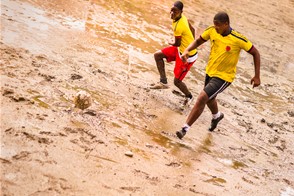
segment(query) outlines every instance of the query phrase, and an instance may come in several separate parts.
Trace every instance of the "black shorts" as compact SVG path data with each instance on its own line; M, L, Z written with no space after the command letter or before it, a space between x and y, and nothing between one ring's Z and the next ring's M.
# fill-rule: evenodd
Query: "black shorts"
M225 81L219 78L215 77L210 77L206 74L204 90L208 96L209 98L209 100L214 98L231 84L231 83Z

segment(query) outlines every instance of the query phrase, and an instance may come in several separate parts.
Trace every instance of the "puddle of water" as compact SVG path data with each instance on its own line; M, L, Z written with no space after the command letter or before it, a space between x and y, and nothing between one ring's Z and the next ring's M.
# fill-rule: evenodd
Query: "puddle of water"
M64 25L72 28L73 29L81 30L81 31L85 29L85 22L81 21L71 17L63 17L61 22L60 23Z
M211 133L208 133L206 137L205 137L203 141L199 147L198 152L200 152L198 153L203 152L208 154L211 153L210 147L212 146L212 141L213 137Z
M84 122L73 120L70 121L72 125L78 128L84 128L89 127L89 124Z
M138 148L132 147L126 139L121 139L123 138L116 137L114 141L113 142L121 146L127 147L131 150L130 151L136 154L140 154L143 158L147 159L151 159L150 158L145 151Z
M41 94L37 91L32 89L28 89L27 92L31 94Z
M44 96L38 95L38 96L34 96L33 99L35 101L39 103L37 104L41 107L45 107L43 108L49 109L50 107L50 105L39 99L43 97Z
M232 167L235 169L243 168L244 167L248 167L245 163L237 161L233 161Z
M166 26L171 25L171 21L168 21L169 17L169 10L166 10L166 17L159 13L152 11L152 9L146 9L146 6L150 6L154 7L155 2L143 1L136 1L132 0L126 1L119 1L115 0L110 2L97 1L93 1L89 9L85 24L85 30L92 32L98 37L104 36L104 37L112 42L116 40L120 42L121 47L124 48L128 45L141 49L144 51L153 53L157 50L162 47L163 35L166 35L169 30L172 36L172 30L158 26L158 22L163 24ZM158 5L157 9L162 9L162 6ZM152 19L157 18L156 22Z
M135 123L134 125L134 122L130 122L125 120L122 120L122 123L128 125L129 128L134 130L138 129L138 127Z
M113 127L119 128L123 128L117 123L113 122L111 123Z
M189 151L194 151L192 147L191 147L186 144L179 142L177 142L166 136L160 133L158 133L148 130L146 130L145 133L151 137L153 141L159 145L168 149L172 149L172 154L176 154L176 152L179 152L181 148L184 149L191 150ZM175 139L176 141L176 138Z
M43 43L36 43L35 41L31 41L32 38L28 38L27 36L22 34L23 31L19 32L15 29L19 29L19 23L24 24L26 26L21 26L25 31L29 31L32 35L38 33L38 37L45 39L47 38L47 32L50 27L57 27L59 22L52 20L45 16L45 11L34 7L29 4L23 2L21 3L16 2L12 1L1 1L1 14L8 18L8 20L15 21L8 24L6 20L3 20L3 23L7 23L7 28L1 28L1 38L4 43L11 44L19 43L19 46L23 47L32 51L37 51L39 52L41 48L44 48ZM21 17L18 16L20 12L21 13ZM2 21L2 15L0 20Z
M59 98L61 99L59 100L63 102L70 103L72 101L67 98L63 96L65 95L61 95Z
M114 141L114 143L118 144L122 146L128 146L128 141L125 139L121 139L123 138L116 137Z
M244 163L239 161L227 159L224 159L218 158L218 161L224 164L225 165L229 166L235 169L241 169L239 168L249 167Z
M134 148L134 147L130 149L132 153L133 151L135 154L139 154L144 158L150 160L150 158L145 151L138 148Z
M226 183L226 180L222 178L219 178L215 177L208 180L205 180L205 182L214 183L219 184L219 183L223 184Z
M208 133L204 139L200 144L199 146L195 145L193 141L188 142L182 141L178 141L178 139L176 138L169 138L174 136L163 135L163 133L157 133L146 129L145 133L151 137L152 141L153 141L157 144L165 148L170 150L170 154L174 156L180 156L187 153L190 155L184 155L186 156L190 156L195 158L199 156L204 153L209 154L212 152L209 148L213 145L212 139L212 134ZM189 162L185 162L182 164L188 167L190 167L193 165Z

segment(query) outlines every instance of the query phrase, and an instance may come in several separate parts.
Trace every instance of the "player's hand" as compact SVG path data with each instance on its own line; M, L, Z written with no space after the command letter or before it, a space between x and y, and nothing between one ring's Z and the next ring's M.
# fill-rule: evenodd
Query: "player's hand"
M260 77L258 77L254 76L251 80L251 84L253 85L253 88L259 86L261 84Z
M182 60L184 63L188 61L187 60L189 56L188 52L184 51L182 55L180 56Z
M173 37L172 39L168 40L168 45L172 46L176 43L175 42Z

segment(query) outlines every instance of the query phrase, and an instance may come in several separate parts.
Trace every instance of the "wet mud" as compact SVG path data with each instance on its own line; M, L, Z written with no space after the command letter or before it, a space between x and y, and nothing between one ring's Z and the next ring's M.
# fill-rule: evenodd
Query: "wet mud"
M247 36L259 50L262 56L261 78L263 85L253 90L249 82L254 73L251 56L242 51L237 76L232 85L218 97L220 111L225 112L225 117L214 132L207 132L211 117L207 107L183 140L177 139L174 134L184 123L189 111L181 112L178 107L183 98L172 84L173 64L169 62L166 67L170 88L165 90L151 90L147 87L159 79L153 56L154 52L166 46L172 35L169 11L172 1L164 0L153 2L143 0L107 1L84 0L76 1L2 0L1 5L1 58L0 62L1 80L1 191L3 195L284 195L294 195L293 153L294 149L294 97L293 36L294 26L293 1L250 1L246 3L223 1L185 1L184 13L190 18L199 36L205 28L212 24L212 18L217 11L226 10L231 17L232 26ZM199 58L185 80L193 95L197 96L203 87L204 71L209 52L209 42L199 48ZM75 107L75 98L81 90L91 97L91 105L81 109Z

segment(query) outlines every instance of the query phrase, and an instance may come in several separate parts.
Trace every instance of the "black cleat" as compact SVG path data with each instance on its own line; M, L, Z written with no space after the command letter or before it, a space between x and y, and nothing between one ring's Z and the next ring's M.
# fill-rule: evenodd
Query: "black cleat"
M217 125L219 122L220 121L224 118L224 114L222 112L219 117L216 119L212 119L211 121L211 125L209 129L207 130L212 131L217 127Z
M181 130L176 132L177 137L180 139L181 139L186 135L187 131L183 128Z

